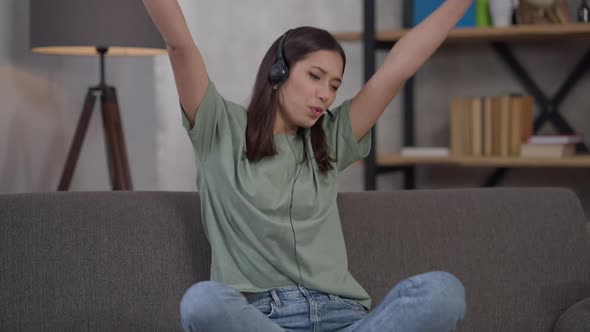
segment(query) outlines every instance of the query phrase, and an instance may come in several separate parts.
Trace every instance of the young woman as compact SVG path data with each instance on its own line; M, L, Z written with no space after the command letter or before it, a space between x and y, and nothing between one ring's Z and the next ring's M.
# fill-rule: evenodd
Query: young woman
M426 20L403 37L390 52L383 64L357 95L330 111L343 77L346 56L334 37L322 29L303 27L290 30L276 40L265 55L259 69L249 106L245 108L222 98L210 80L202 57L192 38L176 0L142 0L167 44L182 109L183 123L192 142L199 167L198 182L203 220L212 251L211 281L197 283L186 292L180 304L181 320L186 331L449 331L454 330L465 314L465 294L461 282L447 272L431 272L408 278L395 286L378 306L371 311L371 298L348 271L347 259L336 202L338 174L352 163L366 156L371 145L369 131L403 85L435 51L471 4L472 0L448 0Z

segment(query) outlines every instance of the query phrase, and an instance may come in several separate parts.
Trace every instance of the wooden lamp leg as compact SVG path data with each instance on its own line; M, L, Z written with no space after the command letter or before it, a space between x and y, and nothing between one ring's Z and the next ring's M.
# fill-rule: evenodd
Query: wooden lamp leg
M103 121L110 175L113 190L132 190L132 183L124 139L121 119L116 94L115 87L105 86L101 97Z
M96 99L94 88L89 88L86 95L82 111L75 133L60 180L58 187L58 191L64 191L68 190L71 183L71 181L79 156L82 144L86 134Z
M132 184L121 122L115 87L99 86L88 89L83 108L67 158L58 187L58 191L66 191L69 189L79 156L84 139L86 134L97 97L94 93L101 92L101 105L108 162L110 179L113 190L132 190Z

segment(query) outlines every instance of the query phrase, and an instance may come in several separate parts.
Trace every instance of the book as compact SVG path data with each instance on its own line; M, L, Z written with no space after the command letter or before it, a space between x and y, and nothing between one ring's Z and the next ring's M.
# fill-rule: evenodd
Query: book
M520 156L524 158L558 158L575 155L575 144L539 144L525 143L521 145Z
M521 144L526 141L533 133L533 123L534 121L533 116L534 100L532 96L513 95L511 98L511 113L510 126L511 130L510 137L510 155L515 156L519 155Z
M511 133L512 133L511 126L511 97L508 95L503 95L499 97L500 109L500 148L500 156L506 157L510 155L510 151Z
M475 2L476 22L476 26L479 27L488 27L492 26L492 22L489 9L489 0L476 0ZM496 0L491 0L494 1Z
M573 135L535 135L530 137L527 141L527 143L538 144L573 144L582 143L583 141L582 135L575 134Z
M494 118L493 120L492 97L483 97L483 143L483 156L493 156L493 124Z
M481 98L471 98L471 106L472 118L471 116L472 124L472 151L471 155L476 156L482 156L483 154L484 125L483 122L484 118L483 111L483 102Z
M451 152L453 156L520 156L520 145L529 139L533 134L534 117L533 119L534 97L527 95L504 94L496 96L452 97L450 103L450 132L449 130Z
M403 147L400 152L400 155L410 157L410 156L417 157L447 157L451 154L449 148L445 147Z
M451 154L455 156L460 156L465 154L463 146L463 135L464 137L463 126L464 117L463 104L464 106L463 98L457 97L452 97L450 105L450 140Z

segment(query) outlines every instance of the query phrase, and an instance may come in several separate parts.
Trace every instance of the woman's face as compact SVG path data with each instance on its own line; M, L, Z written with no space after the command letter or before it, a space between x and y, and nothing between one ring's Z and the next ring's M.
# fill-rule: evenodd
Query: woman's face
M313 126L324 112L328 109L335 100L337 91L342 82L343 60L338 52L329 50L320 50L309 54L290 67L289 77L279 88L279 107L274 129L274 134L294 134L299 127L309 128Z

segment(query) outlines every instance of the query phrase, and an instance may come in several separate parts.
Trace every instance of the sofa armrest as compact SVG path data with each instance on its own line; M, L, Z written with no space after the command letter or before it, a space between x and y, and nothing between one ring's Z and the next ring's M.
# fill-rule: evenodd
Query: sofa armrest
M571 307L566 310L559 318L553 331L556 332L585 332L590 331L590 297L575 304Z

